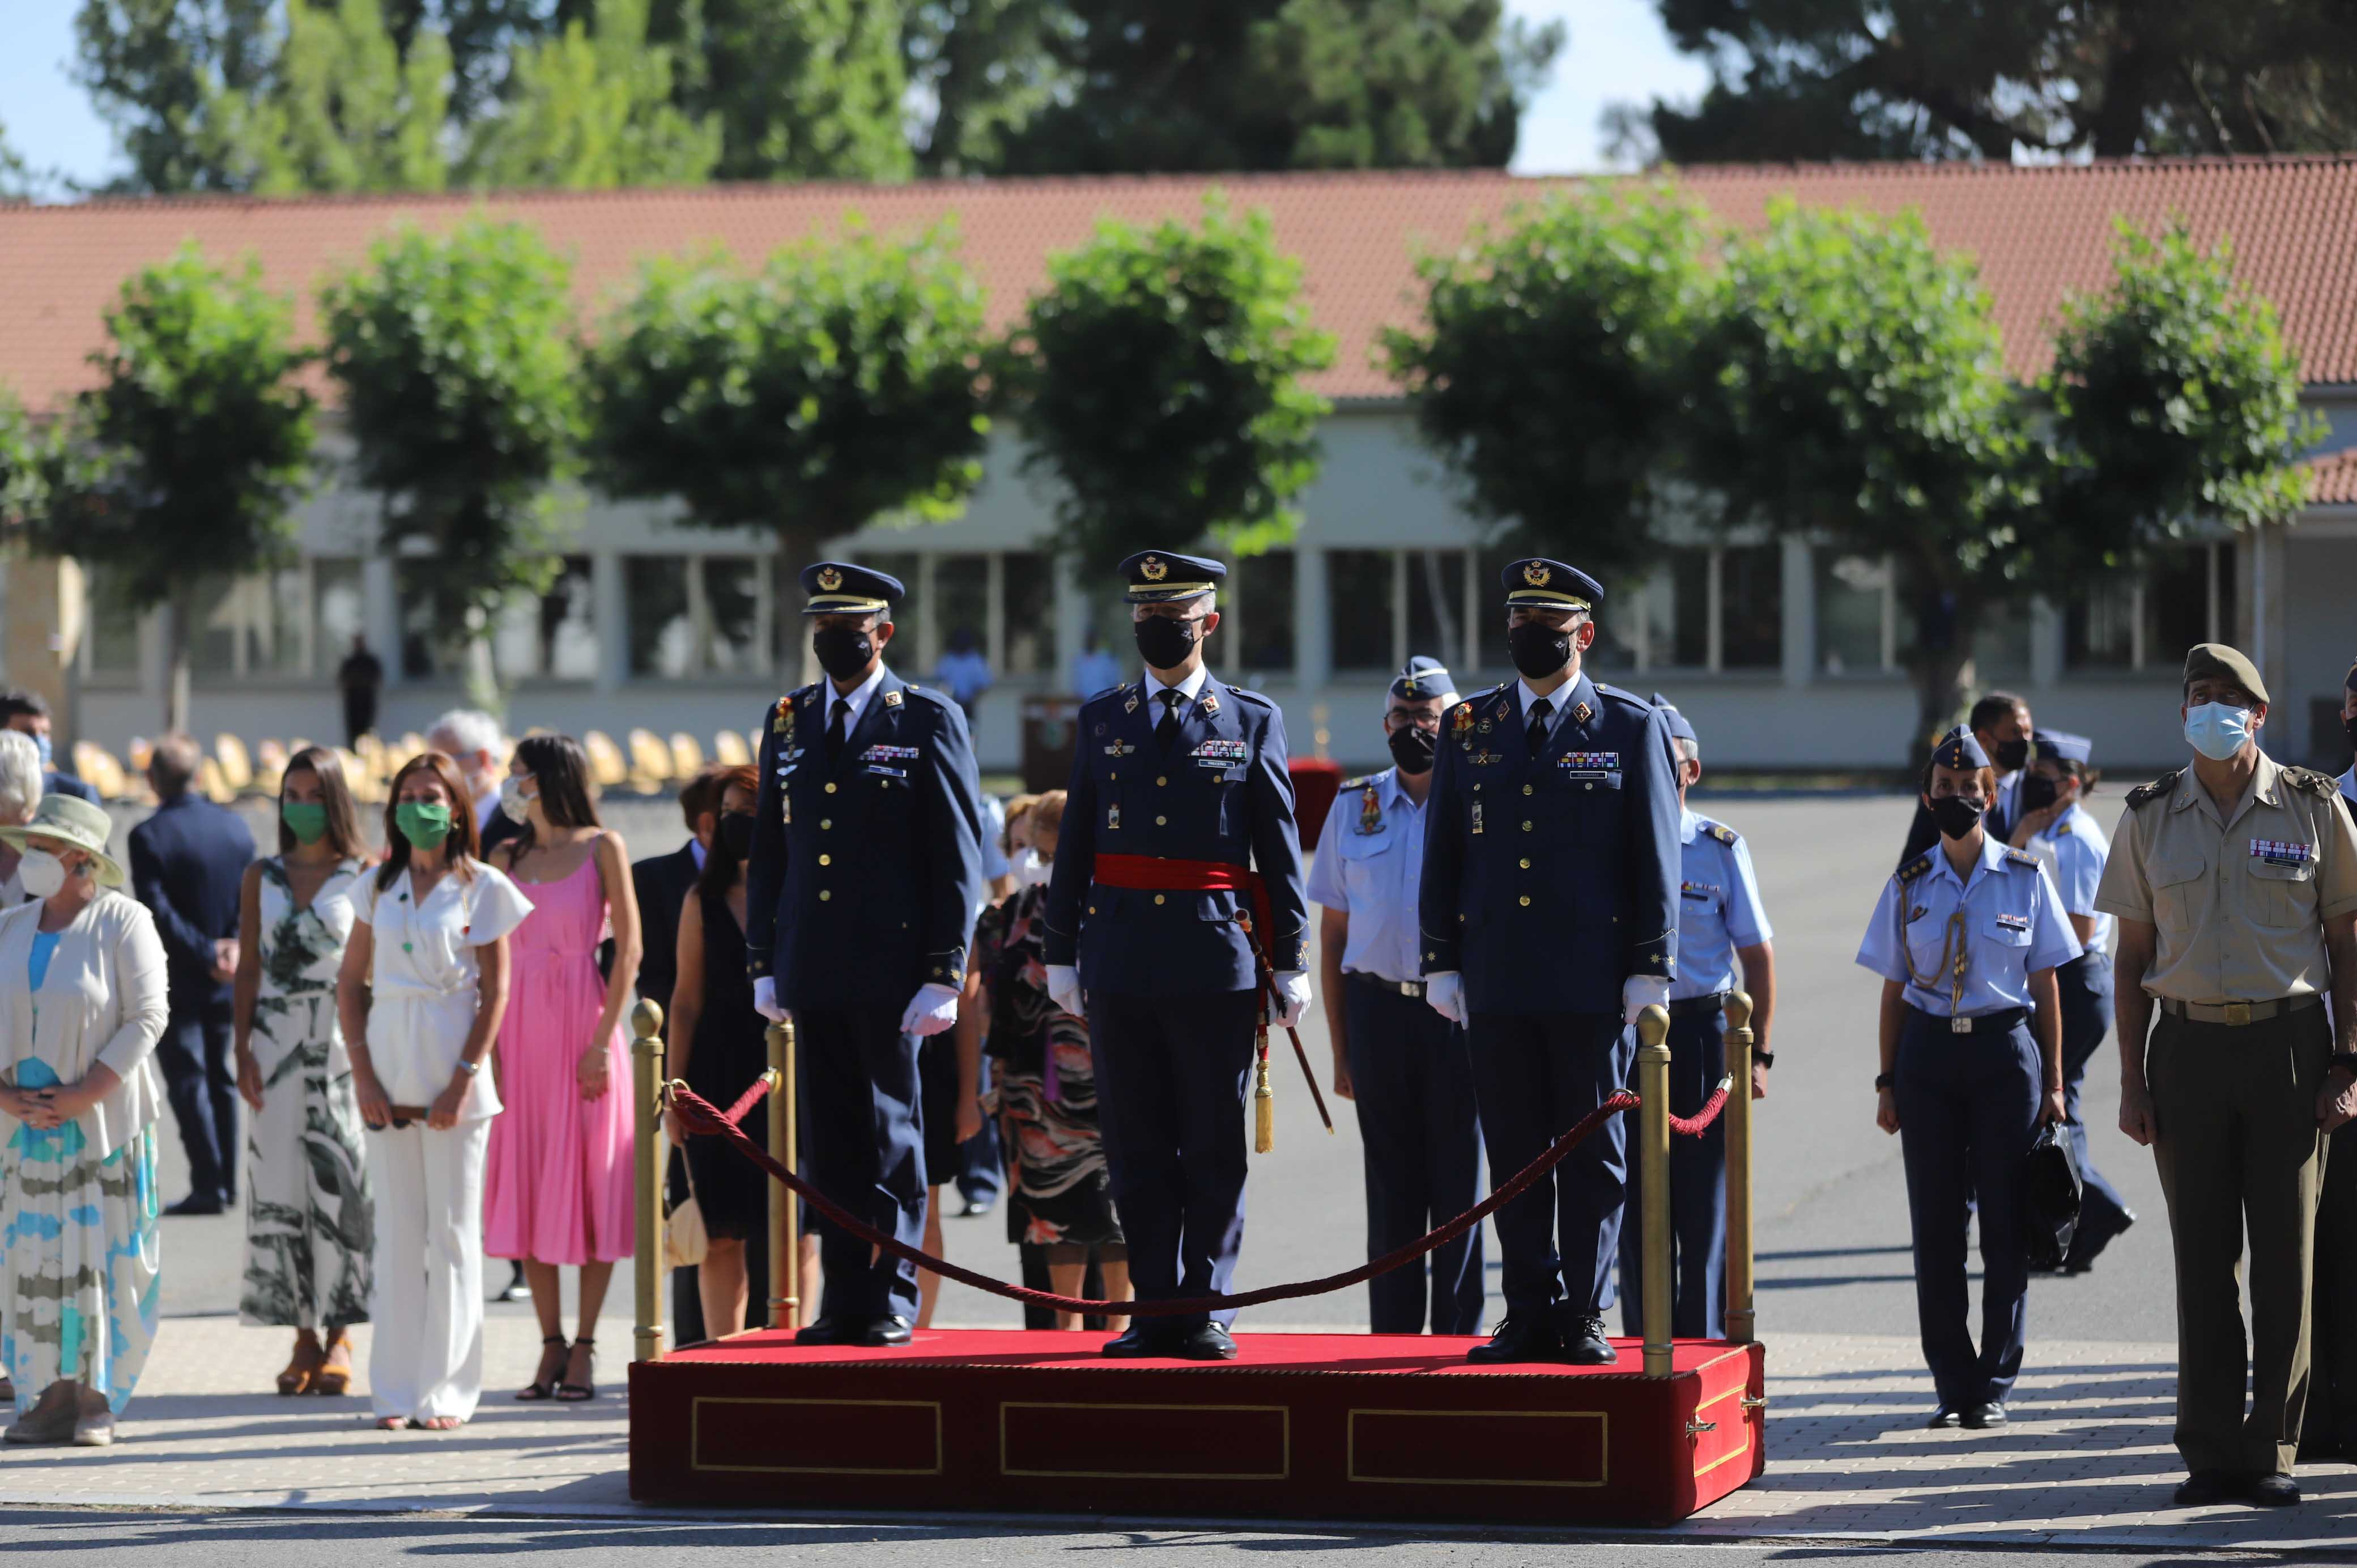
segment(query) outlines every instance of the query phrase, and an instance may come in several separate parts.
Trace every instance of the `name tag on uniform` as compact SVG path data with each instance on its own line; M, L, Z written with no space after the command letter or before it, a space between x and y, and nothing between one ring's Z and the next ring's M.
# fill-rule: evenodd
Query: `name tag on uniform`
M915 761L921 754L918 747L877 744L871 746L863 752L861 760L867 763Z
M1248 743L1241 739L1224 739L1215 738L1200 743L1189 755L1200 768L1224 769L1248 762L1251 753Z
M2004 930L2026 932L2031 928L2029 915L1999 912L1995 918L1996 926Z
M2310 863L2314 854L2314 846L2307 843L2255 839L2250 840L2250 854L2252 857L2270 865L2298 866Z
M1684 897L1698 901L1707 902L1717 896L1721 890L1714 885L1690 881L1681 883L1681 893Z
M869 764L862 770L867 775L892 779L906 780L909 775L907 769L875 764Z
M1620 770L1620 763L1618 752L1576 752L1566 753L1558 758L1558 765L1566 779L1592 780L1616 779Z

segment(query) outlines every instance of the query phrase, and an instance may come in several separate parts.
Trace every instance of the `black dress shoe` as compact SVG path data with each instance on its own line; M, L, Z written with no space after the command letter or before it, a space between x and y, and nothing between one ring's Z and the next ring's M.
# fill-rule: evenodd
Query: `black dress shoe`
M888 1315L869 1320L857 1337L856 1343L868 1348L892 1348L909 1345L912 1338L912 1325L909 1318L896 1315Z
M218 1195L193 1193L187 1197L167 1208L164 1212L168 1217L210 1217L222 1215L228 1208Z
M1601 1315L1580 1314L1565 1317L1558 1327L1560 1350L1556 1359L1570 1364L1609 1366L1617 1362L1617 1353L1610 1344Z
M2243 1499L2256 1507L2284 1507L2296 1505L2301 1501L2301 1494L2292 1476L2281 1472L2254 1474L2246 1477L2242 1491Z
M2220 1469L2194 1470L2175 1490L2172 1502L2179 1507L2201 1507L2234 1500L2241 1495L2242 1479L2233 1473Z
M2107 1245L2135 1225L2136 1216L2131 1212L2124 1212L2113 1225L2098 1233L2083 1230L2074 1235L2073 1242L2059 1272L2066 1275L2080 1275L2091 1271L2095 1259Z
M1468 1350L1467 1359L1469 1362L1484 1364L1535 1362L1555 1359L1560 1348L1551 1319L1543 1315L1525 1318L1509 1317L1502 1321L1489 1340Z
M794 1342L798 1345L829 1346L846 1342L845 1325L840 1320L830 1316L822 1316L795 1332Z
M2007 1425L2007 1418L2006 1408L2001 1402L1986 1402L1970 1407L1962 1414L1961 1424L1964 1429L1982 1430L2001 1428Z
M1963 1424L1961 1414L1955 1407L1943 1405L1926 1422L1925 1430L1945 1430L1955 1429Z
M1234 1341L1222 1326L1208 1322L1189 1328L1174 1336L1165 1353L1181 1359L1199 1360L1222 1360L1233 1359L1239 1354Z
M1134 1319L1124 1332L1103 1346L1100 1352L1105 1356L1121 1359L1168 1356L1167 1338L1161 1325L1151 1319Z

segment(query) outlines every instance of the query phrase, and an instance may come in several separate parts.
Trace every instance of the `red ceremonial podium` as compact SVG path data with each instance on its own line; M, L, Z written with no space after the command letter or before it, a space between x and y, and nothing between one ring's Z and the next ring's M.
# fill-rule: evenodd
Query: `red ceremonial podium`
M643 1002L635 1016L639 1187L636 1357L630 1372L630 1486L634 1501L660 1505L1373 1520L1656 1525L1679 1520L1760 1475L1764 1465L1764 1350L1753 1340L1749 1096L1725 1092L1749 1080L1749 998L1737 992L1727 1001L1728 1081L1695 1118L1669 1114L1667 1013L1650 1007L1639 1020L1638 1091L1598 1115L1635 1103L1646 1194L1668 1193L1668 1142L1727 1113L1727 1340L1672 1340L1669 1210L1655 1201L1642 1212L1645 1338L1617 1341L1614 1366L1469 1364L1470 1337L1343 1334L1241 1334L1235 1360L1110 1359L1099 1352L1109 1332L923 1331L900 1349L797 1346L781 1325L795 1319L797 1204L788 1186L772 1189L770 1327L662 1352L657 1193L660 1014ZM791 1028L772 1027L769 1107L773 1173L795 1168ZM729 1122L752 1110L759 1090L725 1113L691 1099L679 1103L747 1147ZM1342 1287L1352 1275L1265 1291L1263 1298ZM1537 1163L1491 1195L1495 1204L1546 1167ZM1557 1139L1552 1161L1597 1122L1594 1117ZM933 1265L991 1289L1005 1288L935 1260Z

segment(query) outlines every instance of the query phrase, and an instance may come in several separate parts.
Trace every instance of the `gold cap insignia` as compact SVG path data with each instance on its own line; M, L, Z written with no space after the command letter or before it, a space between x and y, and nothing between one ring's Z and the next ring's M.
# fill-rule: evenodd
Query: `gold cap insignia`
M820 587L825 592L834 592L842 587L844 581L843 574L834 567L830 566L820 569L816 580Z
M1551 569L1543 564L1534 562L1524 565L1523 575L1529 585L1535 587L1544 586L1551 579Z
M1160 582L1167 576L1168 566L1157 558L1149 556L1141 563L1140 571L1143 577L1149 582Z

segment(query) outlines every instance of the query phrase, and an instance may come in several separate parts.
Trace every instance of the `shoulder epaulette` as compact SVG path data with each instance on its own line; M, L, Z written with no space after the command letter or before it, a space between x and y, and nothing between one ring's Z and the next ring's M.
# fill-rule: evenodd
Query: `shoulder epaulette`
M1594 686L1599 696L1610 699L1621 703L1648 711L1653 711L1652 703L1645 699L1627 691L1600 682L1595 682Z
M1701 823L1702 831L1723 844L1732 847L1739 841L1740 834L1727 825L1705 819Z
M1344 780L1337 789L1341 791L1359 789L1373 785L1381 776L1379 772Z
M1933 864L1933 853L1928 852L1902 866L1897 874L1898 878L1902 884L1910 882L1927 873Z
M2328 774L2300 767L2286 766L2280 769L2280 776L2297 790L2320 797L2328 797L2337 792L2337 780Z
M2168 795L2173 791L2182 775L2182 768L2169 772L2152 781L2131 789L2126 797L2126 803L2129 808L2134 809Z
M2038 866L2040 863L2037 856L2022 850L2007 847L2004 853L2004 859L2010 864L2032 867Z
M2073 827L2067 820L2059 822L2050 829L2048 836L2058 838L2071 835Z
M903 689L909 695L920 698L930 702L935 705L944 707L952 704L952 700L946 692L934 689L920 688L916 683L907 683Z
M1238 697L1265 707L1275 708L1273 701L1261 693L1232 683L1222 683L1229 692Z

